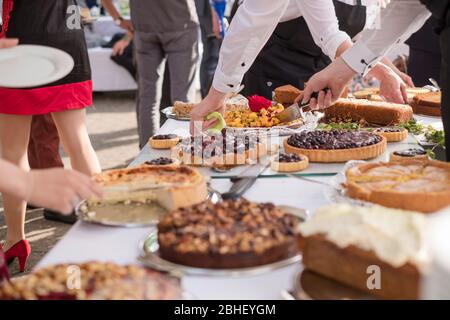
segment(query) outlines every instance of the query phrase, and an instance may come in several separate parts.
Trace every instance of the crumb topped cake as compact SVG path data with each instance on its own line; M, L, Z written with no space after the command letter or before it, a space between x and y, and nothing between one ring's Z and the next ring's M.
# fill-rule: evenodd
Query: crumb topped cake
M284 212L271 203L255 203L242 199L223 201L216 204L205 202L194 206L182 208L167 215L158 225L158 233L159 249L161 257L172 262L194 267L218 269L252 267L271 263L291 257L298 253L294 232L299 219Z
M159 272L132 265L122 266L111 263L90 262L77 265L61 264L40 269L28 275L10 282L4 282L0 287L0 300L123 300L127 299L136 300L165 300L182 299L182 294L179 279L167 275ZM80 274L79 283L74 282L71 289L69 276L76 272Z

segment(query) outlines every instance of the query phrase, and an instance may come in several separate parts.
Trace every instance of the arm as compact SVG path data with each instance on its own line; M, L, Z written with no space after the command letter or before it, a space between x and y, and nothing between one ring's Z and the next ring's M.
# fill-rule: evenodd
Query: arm
M352 46L351 38L344 32L339 29L339 23L337 19L333 2L329 0L297 0L297 5L303 16L313 37L315 43L322 49L323 53L330 57L333 60L341 55L345 51Z
M113 19L115 21L121 19L120 26L122 28L127 30L131 32L133 31L133 28L131 22L122 18L119 12L115 6L113 2L113 0L101 0L101 2L103 6L108 13Z
M101 191L97 185L88 177L80 173L74 171L61 169L35 170L28 172L22 170L10 163L0 159L0 192L7 194L32 203L41 206L67 214L71 213L76 201L89 198L93 195L101 196Z
M312 100L312 106L329 106L330 101L335 101L339 96L345 86L352 78L357 73L364 74L371 70L376 63L384 56L395 43L404 41L406 39L423 25L430 14L422 4L417 0L393 0L381 14L381 27L377 30L365 30L362 34L361 39L351 48L344 53L341 58L337 59L329 66L322 71L313 76L309 81L304 93L304 102L310 99L312 92L319 91L327 87L331 89L329 102L324 100L319 98L319 101ZM404 100L406 96L406 88L402 86L402 93Z
M194 108L191 114L191 132L194 133L194 124L197 123L205 128L209 127L215 120L203 122L204 117L209 113L213 111L223 111L225 96L229 93L237 91L244 75L248 70L267 41L272 34L283 15L289 3L289 0L246 0L240 7L234 17L221 46L220 55L212 86L207 96L203 101Z

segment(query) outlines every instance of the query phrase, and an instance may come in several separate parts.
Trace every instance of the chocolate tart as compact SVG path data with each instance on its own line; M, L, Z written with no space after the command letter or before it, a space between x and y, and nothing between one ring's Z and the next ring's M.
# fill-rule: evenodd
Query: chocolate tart
M178 144L180 140L180 137L174 134L166 134L164 135L156 135L150 138L149 141L150 146L155 149L170 149Z
M183 298L179 279L167 275L156 271L132 265L122 266L111 263L89 262L78 265L74 264L62 264L46 267L33 272L29 275L16 279L11 282L4 282L0 287L0 300L171 300ZM69 287L72 282L76 286L76 281L71 280L76 273L80 275L80 287L71 289Z
M374 203L388 207L421 212L426 213L431 213L444 208L450 205L450 163L438 161L428 160L405 159L400 162L376 163L369 163L357 165L347 170L345 187L347 195L352 198Z
M309 161L307 157L303 155L293 154L295 153L287 154L283 153L276 156L271 159L271 170L279 172L296 172L301 171L305 169L309 166Z
M284 141L284 148L287 153L293 153L307 156L310 162L322 162L326 163L337 162L345 162L351 160L364 160L374 158L384 153L387 146L386 138L376 134L364 131L334 130L318 130L314 131L306 131L293 135Z
M254 162L267 154L267 143L256 135L242 134L237 134L231 131L225 129L219 134L211 134L203 136L192 137L182 140L180 144L174 149L175 155L182 162L187 165L202 166L212 166L231 167L239 165L243 165Z
M386 138L387 142L399 142L404 140L408 138L409 133L407 129L399 127L380 127L382 128L377 128L372 131L372 132L380 135Z
M194 206L182 208L169 214L161 220L158 226L158 235L159 251L161 258L176 263L193 267L216 269L246 268L268 264L287 259L298 254L295 230L300 220L292 215L287 214L270 203L253 203L241 198L241 199L224 201L214 204L207 202Z
M427 160L429 159L428 155L426 151L420 148L410 148L410 149L395 151L391 153L390 157L390 161L402 161L406 159L409 160L413 159L416 160Z

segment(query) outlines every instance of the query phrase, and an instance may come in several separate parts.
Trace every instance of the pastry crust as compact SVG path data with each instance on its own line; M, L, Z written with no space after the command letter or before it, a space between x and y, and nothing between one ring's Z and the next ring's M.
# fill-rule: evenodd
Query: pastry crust
M288 138L284 140L284 148L287 153L294 153L299 155L303 155L307 156L310 162L320 162L325 163L342 162L346 162L352 160L364 160L374 158L379 156L385 152L387 147L387 141L385 137L382 137L382 141L376 144L359 148L343 149L306 149L294 147L288 144Z
M416 155L412 157L407 157L399 155L396 155L393 151L390 155L390 162L398 161L413 160L427 160L429 159L428 155Z
M425 160L405 159L399 162L377 163L361 164L347 170L346 175L347 180L345 185L348 197L374 203L388 207L420 212L427 213L435 212L450 205L450 163L431 160Z
M304 155L300 155L302 159L301 161L293 162L280 162L277 160L279 156L272 157L271 162L271 168L273 171L282 172L296 172L304 170L309 166L309 162L308 158Z
M299 246L303 254L302 262L306 269L310 270L347 285L384 299L418 299L420 291L420 283L421 275L417 267L412 264L408 263L400 267L394 267L378 258L373 252L363 250L357 247L352 246L342 249L326 239L323 235L316 235L305 237L298 235ZM381 271L381 275L380 279L381 283L380 289L369 289L367 284L369 276L368 271L369 266L378 266Z
M179 142L181 138L178 136L177 137L168 139L156 139L153 137L150 138L149 141L150 146L155 149L170 149L177 145Z
M385 132L375 129L373 132L382 136L386 138L387 142L399 142L404 140L408 138L409 133L407 129L403 128L398 128L402 130L399 132Z
M113 203L128 201L144 201L148 200L155 201L168 210L172 210L202 202L207 198L207 188L205 179L196 169L184 166L154 166L142 165L136 167L106 171L93 177L95 181L104 187L105 193L103 199L90 199L88 203L96 203L100 202Z
M412 119L413 113L412 108L408 105L397 104L385 102L379 102L360 99L353 100L347 99L338 99L335 104L325 110L325 115L326 119L349 120L356 122L363 120L369 123L387 126L406 122Z

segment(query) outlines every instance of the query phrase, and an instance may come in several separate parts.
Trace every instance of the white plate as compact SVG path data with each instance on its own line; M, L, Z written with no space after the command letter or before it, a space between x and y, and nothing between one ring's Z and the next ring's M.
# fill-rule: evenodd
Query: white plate
M74 62L71 56L65 52L55 48L33 45L20 45L15 47L0 50L0 87L15 88L26 88L39 86L54 82L63 78L71 72L74 66Z

